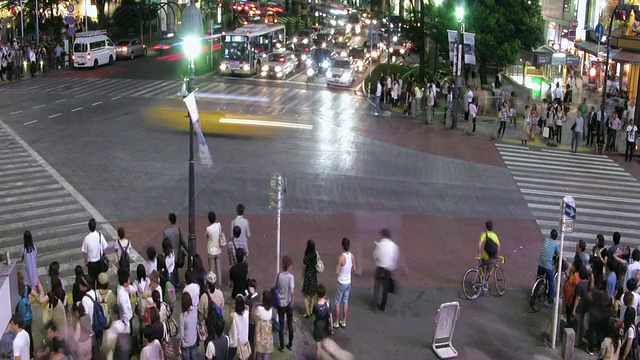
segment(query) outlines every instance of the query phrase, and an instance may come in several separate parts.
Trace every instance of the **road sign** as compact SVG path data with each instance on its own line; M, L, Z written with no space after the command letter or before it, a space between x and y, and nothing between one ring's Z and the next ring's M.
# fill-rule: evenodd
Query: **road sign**
M73 13L75 9L75 8L73 4L69 4L71 5L68 5L67 10L69 13Z
M602 23L598 23L595 28L594 34L595 36L595 40L598 42L602 41L602 40L604 36L604 27Z
M73 16L68 16L66 19L67 24L70 25L74 25L75 23L75 17Z
M569 217L574 220L576 219L576 208L572 204L566 203L565 204L564 211L564 215Z
M577 18L573 18L572 20L571 18L570 24L571 28L575 30L576 29L578 28L579 23Z
M76 28L70 27L68 30L68 35L70 36L74 36L76 32L75 29Z

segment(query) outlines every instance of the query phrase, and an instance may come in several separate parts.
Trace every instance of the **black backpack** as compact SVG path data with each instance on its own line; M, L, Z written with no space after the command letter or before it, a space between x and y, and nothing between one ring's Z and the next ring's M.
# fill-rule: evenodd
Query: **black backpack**
M119 270L124 271L125 271L130 274L130 257L128 251L128 250L130 246L130 242L129 241L126 247L127 248L123 248L119 240L116 240L121 250L121 255L118 264Z
M215 338L219 332L220 333L224 331L225 324L222 311L218 305L212 300L210 294L207 294L208 304L208 308L206 320L206 326L207 330L210 335L210 338Z
M486 252L490 259L492 259L496 257L498 252L498 246L496 242L493 238L489 236L489 232L485 232L485 238L484 251Z

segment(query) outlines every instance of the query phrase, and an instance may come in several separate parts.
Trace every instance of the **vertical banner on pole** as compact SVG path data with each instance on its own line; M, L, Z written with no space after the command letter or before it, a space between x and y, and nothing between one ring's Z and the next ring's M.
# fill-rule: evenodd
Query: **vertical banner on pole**
M449 59L454 62L454 68L455 66L455 62L457 58L457 50L456 46L458 33L454 30L448 30L449 53Z
M206 140L202 132L199 122L199 113L196 102L195 95L195 91L193 91L183 99L188 109L190 119L194 126L194 130L195 130L198 141L198 151L201 164L207 167L209 167L213 165L212 157L211 157Z
M475 34L465 32L463 35L463 43L464 63L474 65L476 64L475 47Z

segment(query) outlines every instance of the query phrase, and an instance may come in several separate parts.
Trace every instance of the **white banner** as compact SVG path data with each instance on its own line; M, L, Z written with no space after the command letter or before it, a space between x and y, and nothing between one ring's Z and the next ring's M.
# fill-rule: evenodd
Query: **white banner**
M475 47L475 34L465 32L463 35L463 45L464 63L474 65L476 64Z
M197 137L198 148L198 152L201 164L207 167L209 167L213 165L212 157L211 157L206 140L202 132L199 122L199 113L196 102L195 95L195 90L183 99L188 109L190 119L193 124L195 133Z
M457 39L457 31L453 30L448 30L449 53L449 60L455 62L456 57L457 53L456 45Z

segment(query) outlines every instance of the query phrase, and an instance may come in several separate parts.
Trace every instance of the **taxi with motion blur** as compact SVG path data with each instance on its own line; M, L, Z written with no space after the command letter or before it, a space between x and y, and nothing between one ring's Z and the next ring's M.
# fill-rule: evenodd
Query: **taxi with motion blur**
M294 72L298 64L298 59L292 51L279 51L268 54L266 61L263 62L260 75L265 78L270 77L278 79L284 79L288 75Z
M355 82L356 78L356 70L349 58L343 57L339 57L334 60L329 68L326 73L326 77L327 85L336 86L341 86L352 87Z

